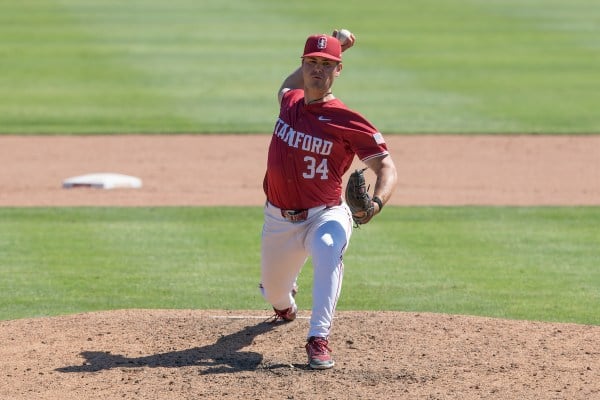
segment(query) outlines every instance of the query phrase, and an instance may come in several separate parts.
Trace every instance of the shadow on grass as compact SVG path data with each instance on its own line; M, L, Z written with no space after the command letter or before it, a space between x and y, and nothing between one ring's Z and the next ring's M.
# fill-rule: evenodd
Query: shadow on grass
M201 374L214 374L256 370L263 360L263 356L257 352L240 351L245 347L249 346L257 336L272 330L277 324L265 321L255 325L246 327L240 331L219 338L214 344L185 350L157 354L148 356L131 358L109 352L85 351L79 354L86 359L81 365L69 366L55 369L59 372L68 373L94 372L116 368L162 367L173 368L189 366L205 366L209 368Z

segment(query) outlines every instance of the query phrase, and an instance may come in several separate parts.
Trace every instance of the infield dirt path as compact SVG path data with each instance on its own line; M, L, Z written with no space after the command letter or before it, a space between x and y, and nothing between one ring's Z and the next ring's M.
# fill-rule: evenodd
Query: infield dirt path
M0 189L0 206L113 205L131 206L190 205L259 205L265 202L262 186L269 135L178 135L170 136L10 137L0 136ZM399 173L399 184L390 204L402 205L600 205L600 136L390 136L386 138ZM69 177L95 172L113 172L136 176L142 179L144 188L133 190L62 190L62 181Z
M125 310L0 322L0 399L321 399L600 399L600 327L407 312L337 312L331 343L337 364L331 371L309 371L303 346L310 313L302 310L294 323L275 325L263 322L270 314L267 306L263 311L183 310ZM64 206L261 205L264 201L261 185L269 136L192 136L132 136L104 137L0 137L0 206ZM498 136L388 136L388 142L399 171L400 183L391 205L600 205L600 137ZM94 189L61 189L64 178L94 172L116 172L141 177L143 189L98 190Z

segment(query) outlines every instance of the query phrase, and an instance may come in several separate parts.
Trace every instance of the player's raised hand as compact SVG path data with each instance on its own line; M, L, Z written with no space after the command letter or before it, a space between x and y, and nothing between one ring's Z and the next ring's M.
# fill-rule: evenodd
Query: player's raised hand
M332 36L337 38L340 42L342 50L343 52L353 46L356 40L355 36L353 33L346 29L335 29L333 32Z

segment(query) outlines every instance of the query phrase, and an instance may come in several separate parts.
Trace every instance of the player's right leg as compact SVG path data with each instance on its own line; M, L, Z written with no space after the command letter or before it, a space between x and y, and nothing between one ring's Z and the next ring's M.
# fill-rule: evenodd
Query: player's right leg
M307 258L302 241L298 240L298 231L302 229L299 225L285 220L273 210L279 210L272 207L265 207L265 217L262 234L261 249L261 292L266 301L270 303L276 310L285 310L291 307L295 307L295 300L292 294L299 273Z

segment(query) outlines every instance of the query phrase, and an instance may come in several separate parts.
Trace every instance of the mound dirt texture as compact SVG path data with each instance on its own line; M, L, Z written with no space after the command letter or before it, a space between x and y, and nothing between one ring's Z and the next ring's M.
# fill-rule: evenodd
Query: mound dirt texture
M268 306L262 311L232 310L122 310L0 322L0 399L445 399L600 399L600 327L410 312L337 312L330 344L337 364L331 371L307 370L304 343L310 312L302 310L294 323L268 323ZM0 206L68 206L261 205L264 201L261 187L269 136L212 135L49 137L0 136ZM600 205L600 136L529 136L391 136L386 138L399 171L400 183L390 205ZM96 172L117 172L142 178L142 189L62 189L61 182L68 177Z

